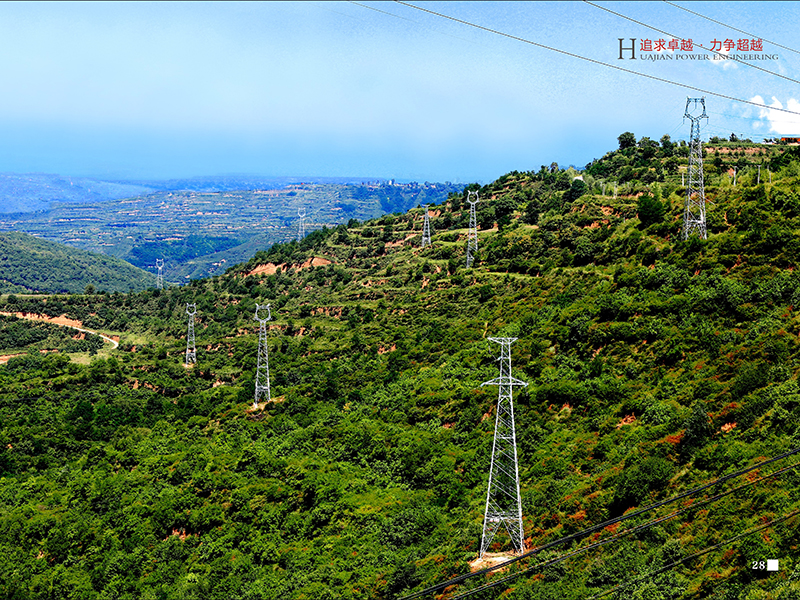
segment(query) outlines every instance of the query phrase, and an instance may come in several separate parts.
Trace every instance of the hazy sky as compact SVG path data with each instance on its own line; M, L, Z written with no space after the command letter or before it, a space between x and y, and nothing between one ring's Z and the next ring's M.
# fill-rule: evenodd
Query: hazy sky
M674 139L687 138L690 124L681 122L687 96L700 93L608 68L459 24L393 2L363 2L377 11L354 3L0 3L0 172L49 172L75 176L168 178L219 174L365 176L433 181L488 182L509 171L536 169L553 161L580 166L616 147L618 134L629 131L657 139L669 133ZM676 55L711 54L698 49L690 53L676 51L672 60L641 60L640 39L672 38L581 2L473 3L417 3L424 7L605 63L744 99L753 99L800 112L798 84L746 66L714 61L680 59ZM701 14L799 51L800 3L686 2L679 3ZM734 133L751 137L800 132L800 116L766 112L728 99L706 97L709 119L704 137ZM683 38L710 46L713 40L750 38L662 2L601 3L603 6ZM779 57L753 63L791 78L800 79L800 54L763 41L763 53ZM637 60L619 59L619 38L636 38Z

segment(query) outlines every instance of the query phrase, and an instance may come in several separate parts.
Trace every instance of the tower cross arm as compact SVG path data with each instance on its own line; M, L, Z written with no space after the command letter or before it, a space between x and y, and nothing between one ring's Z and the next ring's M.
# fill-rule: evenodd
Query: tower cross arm
M502 376L483 383L482 382L481 387L488 385L495 385L499 386L506 385L520 385L524 387L528 387L528 383L522 381L513 377L508 377Z
M256 309L254 319L260 322L265 322L271 320L271 304L264 305L260 305L256 304ZM265 318L258 316L259 310L263 309L267 309L267 317Z

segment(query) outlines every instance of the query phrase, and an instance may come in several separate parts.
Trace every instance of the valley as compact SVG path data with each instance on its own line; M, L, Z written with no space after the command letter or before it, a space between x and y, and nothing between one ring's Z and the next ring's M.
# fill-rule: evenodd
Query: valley
M164 277L174 285L185 283L191 279L221 274L228 268L251 257L259 249L297 237L298 208L306 209L306 231L337 225L352 219L363 220L379 216L386 212L404 211L420 202L440 203L450 193L464 187L451 184L397 184L376 182L360 185L296 183L281 189L246 191L164 191L137 197L93 203L61 204L45 212L0 215L0 231L21 231L53 241L121 258L140 268L153 271L156 258L164 258L167 265Z

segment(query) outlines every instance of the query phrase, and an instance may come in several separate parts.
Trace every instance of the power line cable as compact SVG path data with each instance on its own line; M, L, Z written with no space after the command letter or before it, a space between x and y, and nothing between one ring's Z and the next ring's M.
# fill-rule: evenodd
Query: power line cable
M387 15L419 24L418 22L412 20L393 13L364 4L357 2L353 0L350 0L350 3L377 12Z
M787 109L771 107L751 101L707 90L686 84L635 71L586 57L570 52L535 42L531 40L510 34L438 12L400 0L393 0L398 4L458 23L521 42L565 55L599 65L642 77L710 95L763 108L784 112L800 116L800 112L791 111Z
M664 35L679 39L686 39L681 36L676 35L662 30L617 12L587 0L582 0L587 4L604 11L642 26L660 33ZM763 68L743 60L736 58L736 56L730 57L725 53L712 49L708 48L697 42L696 46L707 51L713 52L717 55L722 56L729 60L733 60L740 63L795 83L800 84L800 81Z
M498 569L507 567L528 557L551 548L568 543L615 524L638 516L683 499L772 463L800 453L800 447L721 477L710 482L683 492L670 498L606 521L572 534L547 543L497 565L484 568L473 573L464 574L405 596L400 600L412 600L462 582L470 578L488 574Z
M761 525L751 529L729 539L704 549L693 554L673 562L655 571L646 574L632 581L620 584L611 589L591 597L587 600L594 600L610 594L621 589L652 578L654 576L671 569L678 565L698 557L735 542L743 538L764 530L774 525L787 520L794 516L800 515L800 509L799 509Z
M667 135L671 136L677 131L681 128L682 128L684 124L685 123L681 122L676 125L676 126L672 131L667 134Z
M800 52L789 47L766 39L761 36L757 36L753 34L724 23L691 10L669 1L670 0L664 0L666 3L679 9L690 13L715 23L729 28L741 33L743 33L753 38L758 38L769 43L800 55Z
M526 568L516 573L511 574L503 578L473 589L452 598L451 600L461 600L475 594L511 581L525 574L543 569L594 549L608 544L619 539L644 530L672 519L684 513L694 511L701 507L717 501L737 491L794 469L800 465L798 462L774 472L721 493L673 512L664 516L616 534L608 538L575 550L566 554Z
M449 37L470 43L475 43L473 41L432 29L427 27L418 21L411 19L380 9L352 0L347 0L352 4L383 14L414 23L425 29L444 36Z

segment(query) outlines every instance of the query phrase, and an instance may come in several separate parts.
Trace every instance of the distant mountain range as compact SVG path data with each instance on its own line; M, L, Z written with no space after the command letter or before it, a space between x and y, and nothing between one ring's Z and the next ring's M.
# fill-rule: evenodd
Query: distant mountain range
M214 192L241 190L259 190L282 189L290 185L305 183L330 184L341 184L384 183L385 179L362 177L269 177L245 175L222 175L163 180L105 180L36 173L23 174L11 173L0 173L0 213L21 213L45 211L54 208L61 203L93 203L139 196L158 191L181 191Z
M0 213L17 213L45 211L60 203L76 203L97 202L134 196L153 192L156 188L138 184L103 181L85 178L75 178L50 174L28 174L0 173Z
M236 175L204 176L164 180L127 180L115 182L122 185L137 185L161 191L187 191L210 192L263 190L274 189L283 189L290 185L304 184L334 184L345 185L349 184L384 183L386 179L366 177L268 177L252 175Z

